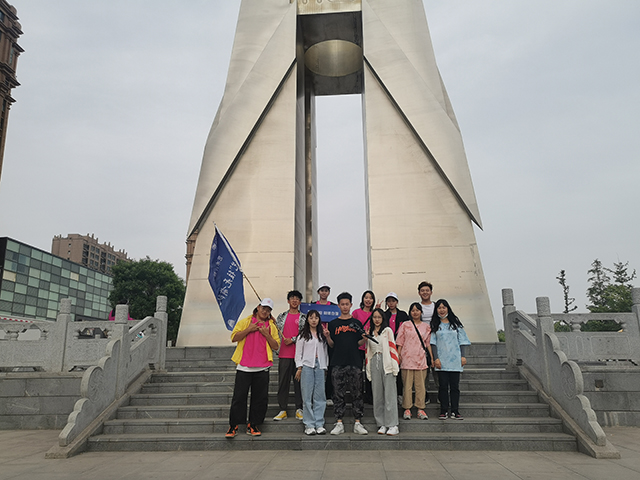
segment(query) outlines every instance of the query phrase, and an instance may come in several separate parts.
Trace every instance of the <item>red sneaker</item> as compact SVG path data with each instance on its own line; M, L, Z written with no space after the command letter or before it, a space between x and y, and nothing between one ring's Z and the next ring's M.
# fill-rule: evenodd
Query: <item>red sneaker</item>
M234 438L236 435L238 431L238 427L237 425L235 426L230 426L226 434L225 435L226 438Z

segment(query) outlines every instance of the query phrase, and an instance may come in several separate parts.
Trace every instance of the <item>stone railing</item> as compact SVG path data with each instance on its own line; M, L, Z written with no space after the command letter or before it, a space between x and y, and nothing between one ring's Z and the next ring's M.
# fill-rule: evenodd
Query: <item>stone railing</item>
M508 363L510 367L518 367L527 378L532 374L542 390L541 394L550 400L560 416L566 415L569 427L577 437L581 449L586 450L595 456L616 455L610 451L610 445L604 432L598 422L589 400L584 394L583 376L576 362L568 359L566 354L562 351L560 341L554 331L553 322L547 297L536 298L537 315L529 315L515 308L512 289L502 289L503 315ZM578 429L570 428L577 425Z
M127 322L128 314L128 305L117 305L115 324L111 322L113 330L113 339L108 342L105 355L94 365L88 368L83 376L81 384L81 399L77 401L66 425L59 436L59 447L67 447L80 435L111 405L123 396L127 387L152 365L157 369L164 369L166 354L166 335L168 315L166 312L167 298L162 296L157 299L157 310L154 317L148 317L130 326L131 322Z
M57 317L57 321L37 320L19 318L8 320L0 319L0 333L4 333L4 339L0 339L0 369L6 370L21 369L31 369L48 372L67 372L79 368L86 368L96 364L105 354L105 350L110 341L122 336L123 326L130 327L143 335L147 335L146 326L138 326L137 320L128 320L128 313L116 313L116 321L72 321L71 299L62 299L60 303L60 311ZM123 306L117 306L116 311L124 312ZM163 312L166 316L166 300L163 301L165 306ZM166 337L166 323L163 336ZM153 339L159 339L156 334Z
M572 332L555 332L561 347L569 359L579 362L612 362L629 361L637 365L640 364L640 288L633 288L632 293L633 306L631 313L601 313L579 314L552 314L551 317L555 323L559 321L571 326ZM603 321L615 321L621 325L621 329L617 331L601 332L584 332L580 331L582 325L592 320Z

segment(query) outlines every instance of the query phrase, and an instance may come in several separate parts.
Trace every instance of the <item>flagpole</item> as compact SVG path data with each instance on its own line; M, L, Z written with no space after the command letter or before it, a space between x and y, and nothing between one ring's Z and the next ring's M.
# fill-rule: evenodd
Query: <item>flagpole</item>
M218 228L216 223L214 221L214 226L216 231L220 234L220 237L228 248L228 250L234 254L234 258L237 264L240 265L239 259L236 257L226 238ZM242 268L239 269L242 273L243 277L249 284L256 295L258 299L258 301L262 301L261 297L259 295L252 284L249 279L245 274Z
M262 300L258 294L254 287L247 276L246 276L244 272L242 272L243 276L243 277L249 284L256 295L259 301L263 301Z

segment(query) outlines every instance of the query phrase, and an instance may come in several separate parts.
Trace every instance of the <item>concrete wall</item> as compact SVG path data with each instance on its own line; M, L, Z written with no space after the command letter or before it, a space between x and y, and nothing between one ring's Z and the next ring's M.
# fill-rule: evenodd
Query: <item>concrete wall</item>
M19 429L62 429L65 425L75 403L80 397L80 384L83 372L71 374L32 373L0 373L0 429L4 430Z
M633 366L607 367L589 366L581 365L584 381L584 393L590 401L591 405L597 416L599 423L603 426L640 426L640 367Z

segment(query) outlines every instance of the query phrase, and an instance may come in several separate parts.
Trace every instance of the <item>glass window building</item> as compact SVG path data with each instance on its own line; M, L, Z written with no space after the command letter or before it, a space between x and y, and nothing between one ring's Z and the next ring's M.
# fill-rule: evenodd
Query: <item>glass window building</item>
M59 300L70 297L72 305L71 312L74 320L107 320L111 308L107 298L112 288L112 277L7 237L1 237L0 242L0 317L20 317L55 320L59 310Z

